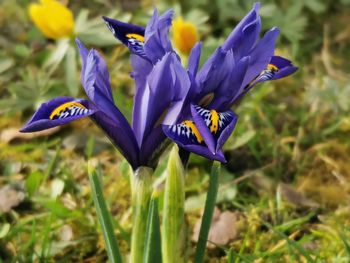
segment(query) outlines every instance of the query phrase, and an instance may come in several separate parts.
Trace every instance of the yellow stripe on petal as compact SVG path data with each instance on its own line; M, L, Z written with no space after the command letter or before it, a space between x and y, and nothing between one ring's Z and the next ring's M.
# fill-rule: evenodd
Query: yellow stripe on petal
M194 122L192 121L183 121L182 124L186 126L190 129L192 133L196 138L199 144L200 143L204 140L203 139L202 136L199 131Z
M67 102L63 104L54 109L50 115L49 119L53 119L60 116L60 114L64 113L65 112L71 108L74 107L81 109L86 109L86 107L81 104L77 102Z
M272 64L268 64L267 67L267 69L272 71L277 72L278 71L278 67Z
M128 38L133 38L143 43L144 43L145 39L144 40L144 36L138 34L132 33L128 34L125 36Z
M218 130L219 126L219 115L217 111L215 110L210 110L211 125L210 126L210 132L216 134Z

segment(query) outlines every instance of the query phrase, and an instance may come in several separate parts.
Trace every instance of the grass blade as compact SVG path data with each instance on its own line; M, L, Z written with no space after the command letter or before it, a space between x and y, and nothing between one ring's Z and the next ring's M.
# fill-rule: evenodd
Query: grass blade
M158 210L158 193L154 192L151 199L147 223L145 246L144 258L143 263L162 263L161 247L161 243L160 222Z
M91 185L93 198L96 209L97 216L100 223L106 245L107 254L109 259L111 263L122 263L122 258L119 249L118 243L115 235L113 226L111 216L108 210L103 194L102 187L100 182L99 177L95 169L89 164L88 168L89 174L90 183Z
M204 257L206 245L210 228L214 210L215 206L218 189L219 183L219 175L221 166L219 162L214 161L212 167L211 173L209 181L209 189L208 189L206 201L200 229L194 262L197 263L202 263Z

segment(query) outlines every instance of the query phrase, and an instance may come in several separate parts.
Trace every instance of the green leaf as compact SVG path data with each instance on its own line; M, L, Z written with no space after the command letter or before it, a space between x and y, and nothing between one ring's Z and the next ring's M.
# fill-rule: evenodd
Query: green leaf
M69 48L70 44L69 39L64 39L57 41L57 45L54 49L50 54L48 58L45 62L43 67L49 70L49 75L54 71L61 62L65 56Z
M209 181L209 186L203 215L196 249L194 263L202 263L204 257L206 245L211 224L217 196L219 183L219 178L221 163L215 161L213 164Z
M39 172L34 172L29 175L29 176L26 180L26 188L29 196L31 197L38 189L43 179L43 175Z
M160 222L158 210L159 192L154 192L150 202L149 212L148 216L145 243L145 247L144 258L143 263L162 263L161 247L161 243Z
M0 63L0 73L2 73L9 69L13 66L15 62L14 59L10 58L1 58Z
M178 153L178 147L174 145L169 157L167 169L167 176L165 184L163 212L162 250L163 262L168 263L176 262L181 263L185 261L182 251L184 230L184 202L185 198L184 183L184 169Z
M111 216L108 210L103 194L103 192L99 177L95 169L94 169L90 163L88 166L89 177L92 190L92 193L97 215L101 226L104 238L106 244L106 248L107 252L110 262L115 263L122 263L122 258L119 249L118 243L115 235L113 226Z
M11 227L9 223L5 223L1 226L0 231L0 239L4 238L9 232Z

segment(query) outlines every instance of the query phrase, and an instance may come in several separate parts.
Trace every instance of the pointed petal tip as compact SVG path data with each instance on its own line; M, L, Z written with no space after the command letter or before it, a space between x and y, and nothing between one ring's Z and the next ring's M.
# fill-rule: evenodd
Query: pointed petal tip
M253 4L253 8L255 11L259 11L261 6L261 3L260 2L256 2Z

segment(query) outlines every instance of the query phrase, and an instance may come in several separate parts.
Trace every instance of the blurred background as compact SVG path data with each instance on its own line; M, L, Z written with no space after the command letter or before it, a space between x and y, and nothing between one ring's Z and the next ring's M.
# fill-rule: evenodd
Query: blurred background
M131 120L134 88L130 73L129 51L114 38L103 22L101 15L145 26L155 6L162 12L169 8L175 9L175 19L181 19L195 28L196 36L204 45L201 59L202 63L225 38L250 9L254 1L233 0L115 1L102 0L80 1L23 1L1 0L0 5L0 262L104 262L107 256L92 202L86 168L87 158L99 164L104 175L105 195L112 212L123 252L127 253L130 239L131 217L128 164L90 120L81 120L66 126L34 134L22 134L17 132L42 102L57 96L85 97L80 81L80 60L73 38L78 37L89 47L95 47L107 61L115 100L122 112ZM226 262L229 249L237 262L350 262L350 55L350 0L262 0L261 14L264 32L275 25L282 30L275 53L292 60L299 68L297 73L287 78L258 86L233 108L240 117L237 127L224 149L228 162L223 168L217 208L210 237L211 242L206 258L207 262ZM209 161L192 155L189 164L186 185L186 219L188 228L185 246L191 259L208 182ZM162 158L156 176L160 175L166 163ZM55 11L39 7L50 2ZM185 62L187 50L179 48Z

